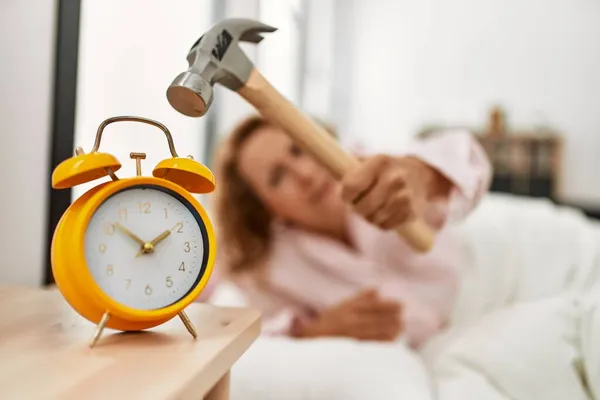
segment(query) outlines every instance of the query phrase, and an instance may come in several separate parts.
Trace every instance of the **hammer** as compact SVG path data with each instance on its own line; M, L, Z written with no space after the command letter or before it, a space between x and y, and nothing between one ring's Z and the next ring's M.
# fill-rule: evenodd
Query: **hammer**
M168 88L166 94L169 103L177 112L190 117L201 117L208 111L213 99L213 86L217 83L237 93L254 107L264 117L282 129L298 146L302 148L333 175L335 179L340 180L346 172L356 167L359 161L341 148L333 137L324 129L303 113L269 83L267 79L259 72L239 46L239 41L257 44L264 38L259 33L274 32L275 28L254 20L241 18L231 18L223 20L215 25L194 43L187 56L189 68L176 77ZM412 220L395 229L413 249L420 252L426 252L432 247L434 240L434 233L422 220Z

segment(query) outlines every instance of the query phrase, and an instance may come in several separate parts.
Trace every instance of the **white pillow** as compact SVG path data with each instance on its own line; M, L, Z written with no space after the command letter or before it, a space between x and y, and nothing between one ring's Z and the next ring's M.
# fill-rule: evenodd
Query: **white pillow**
M367 342L333 338L310 340L299 340L283 337L261 337L238 361L232 369L231 400L383 400L396 399L429 400L433 399L427 370L421 358L402 344Z
M328 338L309 340L299 340L287 337L275 337L261 336L238 361L232 368L231 400L368 400L384 400L402 398L417 400L432 400L428 375L421 357L408 349L402 342L394 343L361 342L348 339ZM210 303L222 306L242 307L248 305L244 295L234 284L223 282L217 285L210 299Z

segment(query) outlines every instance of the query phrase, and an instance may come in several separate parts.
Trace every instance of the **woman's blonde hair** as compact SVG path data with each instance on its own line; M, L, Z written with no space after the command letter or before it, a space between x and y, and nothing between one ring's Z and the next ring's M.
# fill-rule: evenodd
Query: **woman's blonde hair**
M266 207L240 174L238 161L241 147L250 136L259 129L272 124L261 116L252 114L240 121L226 137L215 156L215 177L217 183L214 198L215 219L219 244L227 261L224 273L234 275L252 270L263 264L269 252L271 243L271 228L272 216ZM335 136L334 128L316 119L315 120L320 124L331 134Z

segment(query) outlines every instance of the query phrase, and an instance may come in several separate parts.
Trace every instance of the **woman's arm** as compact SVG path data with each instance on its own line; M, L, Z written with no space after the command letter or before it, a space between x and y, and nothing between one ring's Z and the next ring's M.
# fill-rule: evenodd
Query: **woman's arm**
M256 273L249 273L244 276L237 277L233 282L236 286L243 294L247 302L248 306L256 309L260 311L262 315L262 320L261 333L270 336L297 336L300 328L313 320L314 316L314 312L299 305L299 304L288 301L259 283L259 279Z
M383 230L390 230L416 217L422 217L435 228L439 229L448 221L464 218L478 203L489 188L492 175L491 165L483 149L469 131L456 131L444 132L434 137L419 141L400 154L379 154L367 158L355 168L346 173L341 181L343 199L352 206L355 212Z
M465 130L443 132L430 138L418 141L408 149L406 156L414 157L429 166L435 173L436 178L431 181L431 206L444 216L442 223L448 221L455 221L463 219L475 208L489 189L493 173L491 164L485 151L474 136Z

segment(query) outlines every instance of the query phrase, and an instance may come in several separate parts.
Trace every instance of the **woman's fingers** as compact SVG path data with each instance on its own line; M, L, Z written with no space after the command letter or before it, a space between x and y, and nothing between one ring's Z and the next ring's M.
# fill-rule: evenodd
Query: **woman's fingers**
M375 184L380 173L388 162L388 158L384 156L376 156L366 160L362 163L354 170L346 173L341 182L341 190L342 198L347 202L351 204L355 204L359 203L372 187Z
M347 173L342 180L342 197L347 203L351 204L355 212L362 216L367 220L380 228L388 230L400 225L415 216L416 202L413 187L409 186L410 176L416 174L411 168L416 168L414 163L407 162L401 158L393 158L388 156L378 155L367 160L354 170Z

